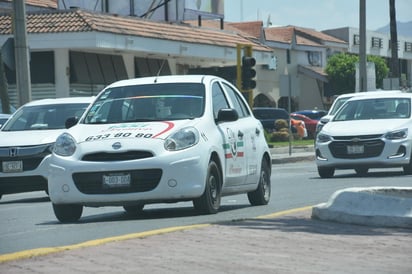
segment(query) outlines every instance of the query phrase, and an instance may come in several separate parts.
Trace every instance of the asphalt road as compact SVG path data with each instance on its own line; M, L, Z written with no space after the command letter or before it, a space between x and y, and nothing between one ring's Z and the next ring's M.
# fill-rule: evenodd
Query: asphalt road
M357 177L353 171L339 171L334 178L325 180L318 177L315 166L313 162L298 162L300 163L274 165L272 176L272 197L268 206L254 207L249 206L246 195L229 196L223 199L221 211L214 215L197 215L190 203L150 205L142 216L136 218L128 216L121 207L86 208L83 218L77 224L60 224L55 218L50 203L44 194L40 192L15 195L5 195L0 202L0 255L18 251L44 247L54 247L58 246L76 244L91 240L117 236L132 233L136 233L175 226L221 222L251 218L285 210L318 204L326 201L334 191L347 187L386 186L392 185L403 186L410 186L410 176L404 176L400 169L388 170L372 170L366 177Z

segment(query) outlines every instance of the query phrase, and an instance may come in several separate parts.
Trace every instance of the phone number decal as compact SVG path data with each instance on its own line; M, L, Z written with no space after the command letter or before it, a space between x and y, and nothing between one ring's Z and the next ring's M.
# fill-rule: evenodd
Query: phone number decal
M87 141L95 141L107 139L112 138L130 138L128 137L137 138L152 138L154 135L151 133L137 133L137 134L129 132L120 132L116 133L110 133L97 135L89 136L84 140Z

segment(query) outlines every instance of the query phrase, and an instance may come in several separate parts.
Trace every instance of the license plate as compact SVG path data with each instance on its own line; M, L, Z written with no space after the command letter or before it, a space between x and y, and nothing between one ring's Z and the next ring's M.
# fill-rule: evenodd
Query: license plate
M351 145L347 146L347 153L350 154L363 154L364 152L364 146L362 145Z
M126 187L130 186L131 180L131 175L129 174L111 174L107 175L103 175L103 185L110 188L122 187Z
M22 172L23 172L23 162L21 161L3 161L2 164L2 169L4 173Z

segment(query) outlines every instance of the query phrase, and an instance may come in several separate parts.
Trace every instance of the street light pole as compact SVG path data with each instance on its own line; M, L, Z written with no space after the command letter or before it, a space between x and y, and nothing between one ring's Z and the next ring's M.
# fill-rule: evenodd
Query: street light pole
M359 84L360 92L367 91L367 71L366 42L366 0L360 0L360 9L359 20L360 28L359 26L360 32L360 37L359 58Z

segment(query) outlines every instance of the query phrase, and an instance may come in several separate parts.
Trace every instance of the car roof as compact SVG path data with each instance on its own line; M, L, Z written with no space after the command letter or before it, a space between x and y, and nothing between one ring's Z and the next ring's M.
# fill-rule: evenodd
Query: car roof
M372 90L374 91L359 92L351 93L347 93L339 95L336 99L341 98L351 97L358 96L373 95L377 95L385 93L402 93L402 91L400 90Z
M95 98L94 96L91 96L87 97L67 97L61 98L43 99L35 100L27 103L23 106L38 106L43 105L62 104L82 103L92 103Z
M382 92L384 93L380 92L382 93L366 94L362 96L356 96L349 99L347 100L350 101L359 100L363 100L379 98L412 98L412 93L398 92L400 93L394 93L388 92L390 93Z
M213 79L218 79L222 81L227 81L217 76L209 75L168 75L166 76L162 76L144 77L124 80L118 81L108 86L108 88L125 86L134 85L152 84L157 83L202 83L207 82Z

